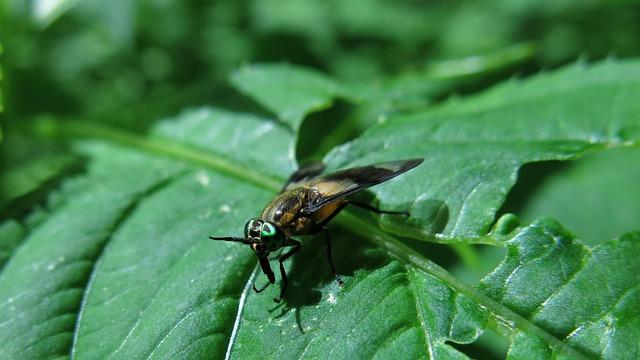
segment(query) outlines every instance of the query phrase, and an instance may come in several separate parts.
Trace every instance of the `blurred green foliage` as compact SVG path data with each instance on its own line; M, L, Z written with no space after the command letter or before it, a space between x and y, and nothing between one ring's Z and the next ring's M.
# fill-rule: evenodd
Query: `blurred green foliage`
M423 71L437 61L494 53L521 42L536 43L535 59L516 69L523 73L556 66L583 56L592 59L610 56L632 56L640 53L640 5L631 1L452 1L313 0L170 1L146 0L131 2L62 0L44 1L6 0L3 7L3 29L6 112L11 119L28 118L42 112L95 118L134 129L145 129L153 119L189 104L210 103L234 105L234 98L226 87L226 78L233 69L245 63L281 61L317 68L338 78L371 84L397 78L406 73ZM496 79L488 75L480 84L484 87ZM502 75L507 76L515 69L506 65ZM449 88L437 95L441 97L453 91Z
M189 106L206 104L243 109L252 106L227 85L228 74L243 64L262 62L283 62L312 67L353 85L362 93L377 93L379 99L356 109L342 108L304 129L298 156L318 158L337 144L353 137L379 118L401 111L431 104L451 95L476 91L507 77L552 68L579 58L597 59L609 56L633 56L640 53L640 3L632 1L484 1L286 0L180 1L143 0L132 2L61 0L6 0L2 6L2 73L5 116L4 127L45 114L96 121L139 132L144 131L155 121ZM337 129L321 141L312 136L306 141L305 135L317 133L319 127ZM2 166L11 162L3 155ZM337 119L349 118L339 124Z

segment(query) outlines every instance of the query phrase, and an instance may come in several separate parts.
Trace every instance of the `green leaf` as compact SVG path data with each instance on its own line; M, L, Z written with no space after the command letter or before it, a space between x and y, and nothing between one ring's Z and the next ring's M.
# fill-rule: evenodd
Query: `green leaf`
M292 96L305 96L304 102L296 98L295 108L308 102L322 103L329 106L333 97L343 97L359 104L354 112L340 122L324 123L321 126L332 130L317 147L314 153L318 159L334 147L350 140L377 121L381 121L396 114L423 109L435 98L451 92L455 88L476 81L480 78L533 57L535 47L529 43L521 43L495 52L458 59L431 62L425 67L418 69L410 69L389 78L380 76L348 83L348 86L304 68L280 64L261 64L246 66L233 73L231 77L232 85L283 118L282 111L277 108L290 109ZM296 120L291 123L296 130L301 121ZM302 112L307 113L315 107L311 106ZM288 83L282 83L282 79L289 79Z
M500 266L482 282L481 289L494 299L507 306L538 325L546 331L570 346L593 358L635 358L640 350L636 340L640 334L640 317L636 311L640 302L640 291L638 287L640 276L640 263L636 260L640 254L640 232L630 233L591 249L581 244L555 221L540 219L505 241L509 253Z
M630 310L640 297L635 288L640 271L633 261L640 254L638 233L632 233L593 250L592 254L556 224L542 221L520 230L510 216L502 219L485 242L508 247L509 254L501 266L477 288L466 284L374 224L369 217L345 210L333 223L334 260L347 285L339 289L326 265L323 239L305 238L301 253L286 263L291 283L283 305L277 306L271 300L279 292L275 285L256 295L251 289L252 282L266 281L257 269L255 255L245 246L207 240L207 235L239 235L246 220L257 215L296 165L291 150L296 137L289 127L274 120L203 107L157 124L146 137L83 122L43 121L35 125L34 135L68 138L87 137L95 139L72 142L76 151L88 159L87 173L70 178L52 198L57 199L51 213L32 228L0 274L0 341L6 358L36 358L72 356L82 358L167 358L254 357L279 358L321 357L358 358L466 358L456 345L472 343L488 327L511 339L510 356L582 358L601 353L613 359L633 355L631 344L637 337L638 313ZM330 159L359 157L375 159L411 157L417 153L379 146L361 154L359 145L381 129L373 129L354 143L337 150ZM414 178L430 180L422 166L375 190L382 203L416 186ZM398 128L386 128L388 138L409 137L403 124L411 123L413 131L422 134L433 127L430 122L413 123L409 120L397 120ZM514 127L516 140L502 144L501 150L535 151L532 144L519 144L527 129ZM444 203L421 201L412 220L445 209ZM566 150L567 158L585 146L557 146L542 140L537 146ZM624 270L607 285L601 282L614 269ZM453 126L473 128L474 122L452 119ZM463 201L470 209L485 199L471 197ZM445 159L455 163L457 153L451 145ZM619 116L634 106L620 101ZM495 142L485 141L486 153L493 154ZM446 182L463 182L460 177L450 176ZM518 104L526 110L539 102ZM574 327L579 327L576 338L569 336ZM598 66L583 76L602 71ZM502 106L491 114L499 118ZM572 108L572 116L585 115ZM605 347L610 338L614 347Z
M59 197L69 198L53 215L33 231L13 257L0 277L0 296L3 306L0 335L8 345L6 355L12 357L21 354L44 357L74 352L97 356L105 351L135 352L138 342L132 342L133 348L120 347L134 323L123 321L111 326L116 319L136 320L137 308L146 308L151 298L144 295L158 291L162 274L175 278L177 273L158 269L173 269L170 265L186 255L174 242L163 240L168 236L187 249L194 247L211 248L206 236L210 229L231 233L237 226L230 216L249 217L256 204L268 201L268 193L253 186L222 175L201 170L184 173L184 166L173 161L111 146L90 143L81 145L80 151L92 159L88 174L76 180L76 184ZM285 138L293 139L288 130L279 128L276 124L249 116L236 116L220 111L202 109L186 114L179 127L170 122L158 126L156 139L146 142L135 142L129 137L101 131L101 135L149 149L169 150L191 162L204 161L197 157L189 157L188 146L172 147L170 143L163 143L162 133L168 132L177 138L188 137L191 144L206 143L209 148L232 153L256 141L261 145L251 147L256 154L278 153L283 155L253 163L249 157L239 161L255 169L290 171L293 167ZM217 273L222 287L234 276L243 276L235 271L239 264L230 261L226 277L221 266L229 254L217 253L218 259L212 259L210 251L192 251ZM184 292L181 297L168 294L180 304L192 309L193 301L200 302L219 295L217 291L206 296L197 290L190 299ZM243 195L243 201L222 198L217 189L255 196L254 201ZM136 281L147 277L146 286L137 287L133 292L120 297L132 280ZM126 311L120 317L104 316L123 305L118 299L125 302ZM180 286L192 286L195 273L179 281ZM227 127L211 126L202 132L202 123L212 124L212 119ZM133 239L152 227L159 233ZM189 271L204 272L187 258ZM66 131L77 132L88 129L83 123ZM159 219L153 217L165 213L164 227L157 227ZM93 331L94 325L105 330L109 336ZM200 289L212 289L210 280L200 277L207 282ZM94 313L94 300L100 304L98 313ZM234 141L228 142L231 132L237 133ZM150 214L144 215L142 200ZM192 229L184 233L180 224ZM245 253L244 262L254 260ZM101 339L96 347L94 335ZM221 307L229 302L221 299ZM137 224L139 212L143 216ZM174 214L191 214L184 217ZM200 224L194 227L193 220Z
M77 159L68 154L53 154L30 159L26 162L18 165L14 168L5 170L0 177L0 208L4 208L11 201L35 191L43 186L46 182L51 180L60 175L77 163Z
M415 237L445 242L480 237L486 233L494 219L494 215L515 181L519 167L527 163L539 161L572 159L588 151L605 147L635 144L640 138L640 103L634 100L640 96L640 63L636 61L607 62L592 66L574 65L553 73L541 74L526 82L514 81L497 87L469 100L453 102L435 110L396 117L371 128L356 140L336 149L325 158L331 169L401 158L424 157L426 162L414 171L415 175L372 190L377 196L382 208L412 208L414 230L406 230L389 220L382 223L385 228Z
M640 229L640 221L638 217L640 210L640 190L637 185L640 174L640 168L629 164L640 164L640 150L636 148L619 148L591 154L575 162L566 170L552 175L534 193L521 211L523 221L531 221L544 215L555 218L578 234L580 239L589 244L596 244L604 239L615 237L632 230ZM573 200L580 198L579 202Z
M285 64L253 64L241 68L233 73L231 77L231 82L238 90L251 97L267 109L277 115L279 119L288 124L292 129L297 130L306 115L329 107L335 97L342 97L348 99L356 98L345 87L322 74L312 70Z
M74 326L82 297L93 267L103 248L110 238L111 231L126 218L127 211L139 197L163 181L164 177L171 174L172 169L161 165L163 161L112 149L106 150L103 145L101 150L109 155L103 162L93 162L89 175L82 179L82 191L78 192L44 222L30 233L12 257L0 276L1 319L0 335L3 339L5 354L9 359L23 355L34 358L39 358L65 354L69 352ZM131 166L137 164L135 173L136 181L128 185L134 172Z
M6 262L10 257L14 250L19 244L23 238L25 232L23 227L17 221L13 220L8 220L0 225L0 271Z
M411 257L421 257L407 249L390 249L392 253L404 254L401 258L406 265L387 258L378 250L349 246L347 254L336 250L342 264L359 263L347 286L339 290L326 275L327 284L319 283L314 270L323 266L323 258L316 249L304 250L292 265L293 282L304 289L313 289L315 302L297 294L291 296L291 309L278 311L274 319L269 296L256 296L245 289L246 304L237 326L239 330L232 349L234 357L242 358L266 355L271 358L329 357L333 355L361 358L387 357L381 354L406 354L408 359L428 355L437 358L461 357L460 353L445 342L472 343L487 325L501 330L512 340L509 357L541 358L569 356L573 358L596 357L601 353L606 358L633 358L626 350L637 350L633 342L638 333L640 318L633 310L640 298L640 293L636 290L640 267L632 259L640 254L640 233L631 233L590 251L554 221L541 220L508 236L493 234L502 239L510 252L503 264L483 281L481 289L496 302L443 276L433 267ZM612 278L606 275L613 272L619 274ZM509 310L514 309L522 318Z
M448 287L442 280L389 258L384 251L348 242L349 236L341 236L335 243L334 258L344 274L348 274L346 287L340 289L328 274L328 266L317 241L311 242L295 257L290 269L291 281L295 286L287 301L289 308L274 308L272 297L278 293L270 288L266 296L257 296L247 287L244 310L237 324L238 332L227 351L232 357L240 359L264 356L271 358L356 358L360 359L381 358L422 358L429 354L438 358L465 358L462 354L445 342L469 343L474 341L487 323L487 313L478 304Z

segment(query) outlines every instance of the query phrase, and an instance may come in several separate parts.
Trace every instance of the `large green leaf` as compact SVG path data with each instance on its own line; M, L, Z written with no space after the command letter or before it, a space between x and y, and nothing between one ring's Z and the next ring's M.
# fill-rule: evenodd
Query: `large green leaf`
M80 358L193 358L228 357L465 358L453 344L474 342L487 326L502 333L512 341L510 355L530 358L547 356L590 357L601 353L610 358L633 358L633 341L637 338L638 314L632 311L640 296L635 290L640 271L633 261L640 254L638 233L633 233L589 251L557 224L543 221L518 230L510 217L503 219L484 242L507 247L509 254L502 265L478 288L466 285L388 233L383 232L364 214L346 212L336 219L334 260L347 285L341 290L330 277L321 239L305 239L303 250L287 264L292 283L283 305L277 306L271 300L279 291L274 285L261 294L252 293L251 282L263 282L250 249L236 244L207 241L207 234L239 234L246 219L256 215L295 166L293 154L295 134L281 122L204 107L159 123L147 138L79 122L41 122L35 129L47 136L89 136L97 140L74 142L76 150L88 159L88 172L68 180L56 195L51 214L32 228L0 274L0 340L6 358L36 358L73 356ZM434 146L399 149L393 142L387 147L372 145L383 129L391 142L397 137L411 139L410 129L421 135L434 128L431 118L418 122L411 118L397 121L397 128L381 125L328 157L334 168L360 155L362 162L420 155L429 162L374 191L384 206L404 207L409 191L436 184L427 170L438 171L429 155ZM572 157L589 146L581 143L562 146L564 135L581 127L570 118L584 116L596 106L593 101L566 114L565 130L556 141L534 143L556 156ZM523 119L512 130L515 141L491 141L473 143L490 157L514 147L516 155L538 148L522 139L530 130ZM546 77L550 90L559 78L579 83L581 79L602 76L603 71L621 70L629 64L609 64L574 73L570 69ZM439 155L454 171L468 155L463 135L458 143L439 143L446 150ZM456 203L454 198L439 203L424 196L409 223ZM450 115L451 126L441 120L439 129L450 126L480 133L472 121ZM621 122L638 105L622 97L615 108ZM531 104L525 101L510 104L510 115L519 107L527 116L541 101ZM476 116L499 119L505 107L486 108ZM462 201L462 208L480 208L486 199L471 196ZM511 172L497 172L491 177L506 187L513 181ZM604 103L612 85L605 80L601 86L584 89L598 92ZM440 174L440 183L464 185L466 178ZM624 276L604 278L613 269L623 269ZM485 211L491 219L494 206L488 202ZM517 158L510 164L517 168L523 158ZM495 159L487 158L477 169ZM582 100L576 90L573 101ZM364 143L372 144L365 155Z
M111 233L127 216L138 199L166 179L174 170L163 165L166 161L99 146L96 150L108 154L103 161L93 161L89 174L68 187L65 205L61 206L43 223L31 232L28 237L13 255L0 276L1 318L0 336L3 340L5 355L9 358L24 356L36 358L68 354L81 299L96 261L105 245L109 242ZM130 179L134 173L136 182Z
M397 356L409 358L457 358L463 356L449 344L473 342L487 325L502 331L513 341L508 354L514 358L544 358L553 356L623 358L634 358L639 346L634 343L640 328L640 317L634 311L640 298L637 288L640 267L633 259L640 254L640 233L632 233L590 250L554 221L542 220L507 235L501 233L501 228L510 229L512 218L506 217L492 235L508 248L509 254L502 264L483 281L481 288L489 297L465 286L450 278L437 267L417 258L421 256L391 241L386 244L388 252L400 256L400 261L388 259L378 250L347 246L348 254L340 256L346 264L359 263L347 287L339 291L327 275L321 282L312 271L323 266L323 256L313 249L302 253L293 265L294 279L302 289L314 289L313 301L303 295L292 295L290 312L282 311L273 319L269 297L256 296L250 293L237 324L239 330L229 351L238 358L255 357L266 354L270 358L311 357L367 358Z
M98 357L114 352L121 354L141 353L153 342L131 342L128 348L123 339L132 337L142 311L168 280L179 275L170 266L188 254L197 255L216 272L220 287L212 286L207 277L193 297L168 295L176 301L174 316L180 316L179 308L193 310L197 303L221 296L218 291L234 292L224 286L242 286L243 274L237 261L228 261L227 277L220 265L233 253L216 253L219 259L212 259L211 241L204 241L211 230L232 234L238 227L237 217L248 218L256 212L255 204L266 203L271 193L255 186L256 181L263 185L274 186L267 179L275 173L289 173L294 169L292 132L273 122L251 116L204 108L188 112L180 119L158 124L153 137L145 140L83 123L75 123L63 129L56 128L57 124L48 121L40 123L37 130L48 134L97 136L136 147L137 152L99 143L82 143L78 152L91 159L88 173L69 183L57 198L62 199L53 215L32 231L24 243L15 253L0 276L1 319L0 332L9 358L23 355L36 358L75 353ZM194 273L183 273L188 278L178 279L180 286L193 287ZM246 263L253 261L251 257L235 248L237 258ZM188 268L201 274L206 273L187 257ZM163 315L151 318L166 319L166 302L160 305ZM145 286L132 288L130 283L144 279ZM202 166L218 169L215 173L196 169ZM225 156L233 157L241 151L245 155L230 162ZM252 169L255 175L251 177L242 172L243 168ZM206 148L216 151L217 157L208 156ZM202 289L218 290L208 295L201 294ZM193 169L185 167L184 162L199 164ZM230 326L230 321L221 321L220 326ZM220 193L241 195L227 198ZM165 213L165 221L154 217ZM198 145L203 146L197 152L191 149ZM138 213L143 217L137 228ZM154 228L154 234L141 234ZM222 335L221 346L228 342ZM158 152L171 158L158 157ZM220 311L207 311L217 316ZM223 299L220 306L229 306ZM157 227L159 219L165 226Z
M553 73L541 74L525 82L516 81L501 85L474 98L454 102L432 111L397 117L371 128L356 140L332 151L325 160L332 169L399 158L424 157L426 162L415 170L415 175L383 188L373 189L384 208L411 208L418 217L414 219L415 230L396 229L392 222L384 223L387 227L420 238L433 239L446 242L452 239L480 237L486 233L506 195L516 180L518 169L524 164L538 161L571 159L587 151L612 146L636 144L640 138L640 103L634 100L640 96L640 62L631 61L616 63L603 63L590 67L575 65Z

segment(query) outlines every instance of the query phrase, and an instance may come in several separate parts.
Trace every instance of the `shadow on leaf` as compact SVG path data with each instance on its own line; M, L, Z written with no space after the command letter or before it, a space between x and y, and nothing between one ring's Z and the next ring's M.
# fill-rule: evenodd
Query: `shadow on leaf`
M280 309L275 318L279 318L287 314L292 308L296 313L296 320L299 330L304 333L302 324L300 322L299 310L303 307L314 306L321 302L326 289L333 288L340 292L326 257L326 244L323 233L318 235L302 238L303 244L299 253L291 258L291 265L288 270L289 286L283 298L283 303L272 308L269 312L275 312ZM330 228L332 243L332 251L334 263L337 271L345 283L345 288L350 286L350 280L354 278L357 272L369 272L382 267L391 260L382 250L372 248L365 241L352 234L335 226Z

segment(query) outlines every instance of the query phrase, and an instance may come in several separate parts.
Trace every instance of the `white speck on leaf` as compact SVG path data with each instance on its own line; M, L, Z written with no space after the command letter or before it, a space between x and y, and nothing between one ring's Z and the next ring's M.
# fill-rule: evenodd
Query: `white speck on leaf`
M257 139L261 137L270 131L274 129L274 123L272 122L265 122L264 124L256 128L254 132L248 137L251 139Z
M327 302L331 304L336 304L337 302L337 298L334 293L329 293L329 298L328 296Z
M202 186L206 186L209 185L210 181L210 179L207 174L203 171L200 171L196 173L196 179Z
M223 213L230 213L231 211L231 207L229 205L225 204L224 204L218 209Z

